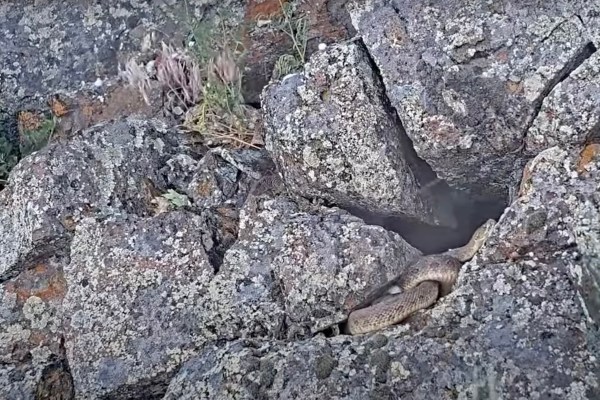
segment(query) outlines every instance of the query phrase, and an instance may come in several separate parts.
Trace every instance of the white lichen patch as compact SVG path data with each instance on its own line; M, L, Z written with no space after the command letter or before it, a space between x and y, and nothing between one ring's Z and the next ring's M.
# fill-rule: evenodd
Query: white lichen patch
M23 306L23 314L26 319L30 321L30 325L32 329L44 329L47 325L50 318L50 314L46 305L43 300L36 296L32 296L28 298Z

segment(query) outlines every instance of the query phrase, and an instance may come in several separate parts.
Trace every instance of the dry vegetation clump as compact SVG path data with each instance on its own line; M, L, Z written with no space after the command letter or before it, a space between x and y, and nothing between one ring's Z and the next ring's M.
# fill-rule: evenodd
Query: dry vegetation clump
M207 22L194 25L191 29L190 47L182 49L163 43L153 60L144 66L132 59L125 66L121 73L127 82L138 89L146 102L150 103L149 92L152 85L152 80L156 80L162 90L165 110L180 120L182 129L200 134L205 145L228 145L232 147L260 147L262 144L260 111L246 104L241 92L242 76L240 66L244 48L222 21L217 28Z

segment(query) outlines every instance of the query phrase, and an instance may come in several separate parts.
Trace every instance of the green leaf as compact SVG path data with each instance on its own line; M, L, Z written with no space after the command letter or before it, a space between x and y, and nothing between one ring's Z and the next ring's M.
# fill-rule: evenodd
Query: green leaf
M179 207L190 206L191 204L187 196L183 194L181 194L175 191L176 190L169 189L169 190L161 196L166 199L170 202L170 203L176 207Z

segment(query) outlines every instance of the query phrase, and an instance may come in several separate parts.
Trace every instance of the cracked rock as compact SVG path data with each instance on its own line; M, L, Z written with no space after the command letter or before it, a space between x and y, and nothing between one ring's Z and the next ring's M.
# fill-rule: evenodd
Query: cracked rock
M345 319L349 309L359 304L368 292L400 273L412 258L421 254L399 236L380 227L369 225L341 210L324 208L308 209L282 197L274 198L265 197L252 200L242 211L239 238L226 254L221 270L215 280L214 292L230 292L211 304L219 304L218 313L206 315L207 323L232 331L226 337L238 337L237 332L271 337L284 336L288 337L301 336L324 329ZM226 305L231 308L232 312L223 311ZM282 331L282 324L288 329Z
M598 160L589 165L585 174L574 176L574 155L562 149L554 148L547 152L532 173L532 185L504 214L481 254L464 266L453 292L441 300L432 309L418 313L427 323L417 332L407 336L413 322L383 330L374 335L324 337L320 335L305 340L285 343L259 340L239 340L207 346L200 355L189 360L170 383L165 399L252 399L257 398L280 399L357 399L373 398L452 399L486 398L595 399L600 396L599 376L600 370L598 327L598 268L600 212L597 200L600 165ZM503 253L518 245L526 230L531 237L526 253L510 262Z
M544 100L540 111L527 134L525 148L528 155L535 156L541 151L556 145L582 145L594 136L600 140L600 52L595 52L576 69L563 81L558 84Z
M159 122L146 122L130 119L92 127L67 142L56 142L22 160L11 173L8 186L0 194L0 271L0 282L15 276L25 268L50 257L64 255L72 236L72 230L81 218L91 215L123 212L148 216L152 209L150 187L165 187L165 181L158 171L177 146L174 142L175 135L169 135L169 130Z
M441 214L436 214L431 203L419 193L419 185L409 166L411 146L403 140L401 130L393 116L389 114L382 97L383 91L363 51L355 44L332 45L314 54L306 65L304 73L293 75L267 87L263 93L263 105L266 128L266 145L290 190L307 197L322 198L342 207L362 207L370 210L391 212L426 222L448 224Z
M369 0L365 2L353 2L349 8L353 23L380 71L387 93L420 157L429 163L438 176L454 187L469 190L473 195L505 198L508 189L518 183L520 168L524 165L525 157L520 150L543 101L550 91L584 61L594 49L593 41L600 29L598 22L591 18L586 26L578 15L588 15L588 5L584 1L541 3L510 1L506 3L468 3L457 1L437 1L426 3L419 1Z

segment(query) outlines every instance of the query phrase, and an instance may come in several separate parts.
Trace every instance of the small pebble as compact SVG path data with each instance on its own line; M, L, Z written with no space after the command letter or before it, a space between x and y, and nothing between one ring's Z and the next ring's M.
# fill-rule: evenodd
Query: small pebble
M327 47L328 46L324 43L320 43L318 46L318 49L321 51L325 50Z

